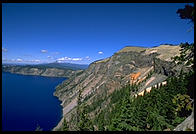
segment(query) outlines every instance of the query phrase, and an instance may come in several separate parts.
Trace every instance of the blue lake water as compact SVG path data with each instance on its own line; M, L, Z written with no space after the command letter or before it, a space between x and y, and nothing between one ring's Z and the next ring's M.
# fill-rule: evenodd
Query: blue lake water
M2 72L2 131L34 131L38 125L45 131L49 131L57 125L60 120L62 116L62 107L60 106L60 102L57 97L53 96L54 91L56 86L67 78L46 77L38 76L31 76L14 74Z

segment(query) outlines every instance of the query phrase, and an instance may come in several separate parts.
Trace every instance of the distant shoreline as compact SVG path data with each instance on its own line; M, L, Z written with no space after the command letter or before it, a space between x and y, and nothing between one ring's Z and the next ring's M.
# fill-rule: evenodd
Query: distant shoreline
M47 77L52 78L50 77L55 78L64 78L68 79L68 77L64 76L49 76L48 74L48 76L36 74L32 74L22 73L13 72L7 71L2 71L2 73L7 73L20 75L31 76L36 76Z

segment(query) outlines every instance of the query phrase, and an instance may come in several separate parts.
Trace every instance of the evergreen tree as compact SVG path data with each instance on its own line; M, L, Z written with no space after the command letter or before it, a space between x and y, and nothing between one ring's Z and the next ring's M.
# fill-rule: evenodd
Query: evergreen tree
M83 106L80 108L81 112L80 110L79 122L78 126L80 131L93 131L94 129L93 124L92 126L92 122L87 116L86 106Z
M62 131L68 131L69 129L68 123L67 122L65 118L64 119L63 124Z
M178 9L176 13L179 14L180 18L182 19L186 19L191 20L192 23L194 23L194 7L190 5L185 5L185 8L181 9Z

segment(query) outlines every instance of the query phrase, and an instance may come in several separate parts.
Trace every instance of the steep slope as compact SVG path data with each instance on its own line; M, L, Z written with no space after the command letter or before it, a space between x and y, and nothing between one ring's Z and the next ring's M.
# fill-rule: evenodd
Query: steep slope
M54 95L58 97L62 101L61 105L63 106L63 115L70 123L70 130L76 130L74 123L75 116L73 116L76 111L78 93L81 91L82 99L83 103L91 104L95 102L100 102L97 107L93 108L89 116L93 117L96 113L100 111L106 107L110 100L109 95L123 86L129 83L130 79L130 74L136 72L142 72L142 75L139 77L144 77L149 74L147 73L149 69L153 68L152 70L155 74L153 75L154 79L148 83L155 84L161 82L171 75L175 75L179 70L178 68L174 68L174 63L172 63L170 58L180 54L180 46L160 45L162 46L152 48L130 47L126 47L116 53L112 56L103 60L97 61L90 64L88 68L84 72L77 76L72 77L61 84L56 88ZM58 130L62 124L62 120L54 130ZM142 85L141 88L138 91L144 90ZM143 85L152 86L145 83Z

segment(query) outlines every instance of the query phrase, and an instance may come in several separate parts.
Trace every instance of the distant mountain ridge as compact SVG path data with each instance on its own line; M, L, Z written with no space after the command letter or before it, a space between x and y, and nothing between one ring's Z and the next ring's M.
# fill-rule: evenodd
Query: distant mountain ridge
M37 75L51 77L66 77L68 78L72 76L73 75L77 75L79 73L83 72L84 68L88 67L87 66L87 65L69 64L65 63L49 63L45 64L38 64L34 65L22 64L2 64L2 71L7 72L19 74L28 75Z
M40 66L53 67L58 68L62 68L75 70L86 69L88 68L88 65L86 64L80 64L66 63L62 63L54 62L52 63L38 64Z
M54 63L49 63L33 64L20 64L8 63L4 63L1 65L8 66L21 66L36 67L42 67L57 68L66 69L77 70L86 69L88 68L88 64L80 64L68 63L64 63L52 62Z

